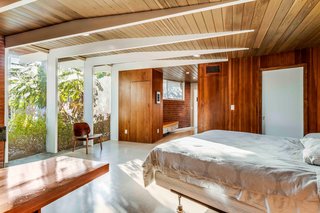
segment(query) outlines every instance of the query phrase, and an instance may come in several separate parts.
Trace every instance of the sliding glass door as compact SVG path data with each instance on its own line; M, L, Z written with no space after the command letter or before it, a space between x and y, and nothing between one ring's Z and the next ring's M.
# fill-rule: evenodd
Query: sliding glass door
M8 97L9 101L8 114L8 156L9 160L14 160L20 158L25 157L46 151L46 69L46 62L41 60L40 58L28 59L28 60L10 51L8 75L8 86L9 92Z
M103 141L110 140L110 130L111 108L111 72L109 71L100 70L94 72L93 81L93 107L94 115L93 113L94 125L94 133L100 134L101 132L103 135Z

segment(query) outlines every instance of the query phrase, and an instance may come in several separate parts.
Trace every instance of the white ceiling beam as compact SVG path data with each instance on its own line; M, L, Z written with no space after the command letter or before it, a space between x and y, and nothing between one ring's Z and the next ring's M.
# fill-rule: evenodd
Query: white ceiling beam
M138 25L180 16L201 12L207 11L254 1L256 0L225 0L227 1L188 6L157 10L133 13L108 16L75 20L54 25L12 35L5 37L5 41L6 47L15 47L23 45L66 38L91 33L95 33Z
M87 58L87 62L94 66L98 65L111 64L125 63L134 62L148 61L152 60L165 59L183 57L198 55L213 54L230 52L247 50L250 48L229 48L225 49L219 49L199 50L195 50L173 51L165 51L143 52L136 52L120 54L104 56L95 57L91 58Z
M76 68L80 69L84 69L84 64L86 63L82 60L72 60L68 61L58 62L58 67L61 69Z
M46 61L48 58L48 54L43 52L37 52L33 53L22 55L19 57L19 62L25 64L31 63L37 61Z
M189 65L202 64L211 63L226 62L229 60L225 58L222 59L209 59L189 60L154 60L142 62L125 63L113 65L112 68L115 70L123 71L126 70L143 69L148 68L158 68L169 67L182 66Z
M154 37L138 38L116 39L89 43L59 48L54 49L50 50L50 54L54 54L57 58L68 57L83 55L87 55L104 52L104 53L108 52L124 50L154 46L164 45L197 40L227 36L253 32L255 30L240 30L242 31L218 32L212 33L194 34L182 35L168 36Z
M31 3L36 1L38 0L16 0L12 1L13 0L9 1L0 2L0 13L1 13L17 8Z
M110 64L126 63L133 62L146 61L164 59L183 57L191 56L196 55L202 55L211 54L224 53L238 51L244 51L250 48L227 48L225 49L220 49L198 50L194 50L172 51L164 51L142 52L137 52L118 54L114 55L102 56L94 57L85 59L81 58L74 58L78 59L85 60L93 66L97 66L101 65ZM31 63L37 61L43 61L47 60L48 54L41 52L32 53L19 56L20 63Z

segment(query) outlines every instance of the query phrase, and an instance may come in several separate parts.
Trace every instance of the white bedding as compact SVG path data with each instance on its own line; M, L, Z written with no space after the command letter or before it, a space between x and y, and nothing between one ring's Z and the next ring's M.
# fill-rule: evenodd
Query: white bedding
M143 165L144 169L144 177L145 185L149 184L153 181L155 172L158 171L171 178L175 178L181 181L201 187L211 189L215 188L217 184L229 192L231 190L239 192L231 195L238 199L248 199L251 195L262 196L267 199L260 199L262 203L257 204L263 206L267 210L277 209L281 199L285 199L291 203L288 211L300 209L305 205L313 207L308 210L319 212L320 208L319 204L320 184L320 167L310 165L304 162L302 158L302 154L303 146L298 139L277 137L246 133L214 130L193 136L183 138L160 145L154 148L149 154ZM277 207L269 205L275 205L276 202Z

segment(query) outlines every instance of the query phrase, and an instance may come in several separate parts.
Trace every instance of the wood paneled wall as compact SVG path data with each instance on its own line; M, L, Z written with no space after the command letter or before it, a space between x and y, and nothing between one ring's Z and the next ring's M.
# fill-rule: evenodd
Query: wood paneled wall
M137 142L142 142L149 143L154 142L162 138L163 132L163 104L161 99L161 104L156 104L155 97L156 91L160 91L162 95L162 86L163 76L162 72L152 69L144 69L140 70L121 71L119 75L119 140ZM125 132L127 129L127 135Z
M272 55L231 59L227 62L222 64L221 74L214 76L205 76L205 70L206 64L199 66L199 99L198 108L199 114L198 119L199 132L211 129L222 129L257 133L261 133L262 113L262 92L261 88L262 80L262 71L289 67L304 66L305 73L304 80L304 100L304 113L305 117L304 128L305 134L312 132L320 132L320 48L310 48ZM235 111L230 110L230 105L235 105ZM224 82L225 86L221 86Z
M306 62L308 74L307 75L307 92L308 96L307 98L308 100L306 104L307 106L307 113L308 123L307 132L320 132L320 48L312 48L307 50L302 59L303 62Z
M159 71L153 69L152 72L152 104L151 102L152 108L152 142L155 142L159 140L163 137L163 101L162 97L163 91L163 73ZM159 91L161 95L161 99L160 104L156 104L156 92Z
M4 38L2 37L0 37L0 126L4 126L5 122L5 74L4 65L5 57L4 42ZM0 169L4 164L5 147L5 143L0 141Z
M257 133L261 131L261 121L259 123L261 110L259 106L260 102L260 95L259 88L260 76L258 71L259 69L259 59L256 57L252 57L248 58L243 58L231 59L228 65L228 105L227 112L228 110L229 121L226 127L228 129L236 131L253 132ZM230 105L235 105L235 110L230 110Z
M4 67L5 59L4 54L5 56L4 43L4 38L2 37L0 37L0 126L3 126L5 122L5 85L5 72Z
M215 129L226 129L228 121L228 111L226 110L228 107L228 63L220 63L216 64L210 64L220 66L220 73L206 74L206 68L208 64L203 64L199 65L198 94L198 131L201 132L208 130Z

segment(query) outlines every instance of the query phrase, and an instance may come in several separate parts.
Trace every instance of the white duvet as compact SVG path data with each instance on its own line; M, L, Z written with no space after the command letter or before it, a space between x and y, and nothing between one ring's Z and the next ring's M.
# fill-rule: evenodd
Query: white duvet
M230 189L239 189L239 192L249 192L255 194L259 194L274 199L288 198L290 201L303 203L309 206L313 205L313 210L319 210L320 178L320 167L310 165L304 162L302 156L303 146L298 139L260 135L256 134L227 131L214 130L193 136L183 138L159 145L152 150L147 157L143 165L144 171L144 179L146 187L153 181L155 172L159 171L163 174L169 177L178 179L184 182L209 189L217 184Z

